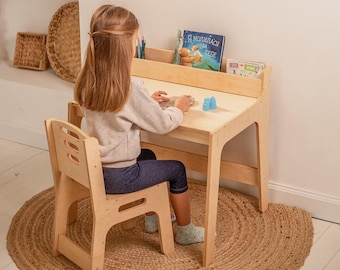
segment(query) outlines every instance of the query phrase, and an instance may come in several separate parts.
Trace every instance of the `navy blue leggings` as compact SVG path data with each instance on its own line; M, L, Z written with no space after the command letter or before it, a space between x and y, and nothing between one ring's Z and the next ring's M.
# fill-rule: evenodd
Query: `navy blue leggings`
M185 165L179 161L173 160L157 160L155 155L150 149L142 149L141 153L137 160L137 163L131 166L123 168L103 168L104 179L106 192L108 194L120 194L133 192L139 190L167 181L169 181L171 193L178 194L185 192L188 188Z

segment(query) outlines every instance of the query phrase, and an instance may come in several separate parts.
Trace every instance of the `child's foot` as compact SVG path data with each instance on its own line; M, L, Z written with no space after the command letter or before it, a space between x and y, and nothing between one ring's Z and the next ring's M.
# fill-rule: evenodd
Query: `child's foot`
M145 215L145 228L147 233L156 233L158 230L158 219L157 214L152 214L154 215ZM175 214L172 213L171 216L171 221L174 222L176 221L176 217Z
M199 227L195 226L191 223L190 224L183 226L178 226L177 224L177 232L175 240L177 244L186 245L197 243L204 242L204 231L205 231L203 227Z
M145 215L145 228L147 233L154 233L158 231L158 218L157 214L152 214L154 215Z

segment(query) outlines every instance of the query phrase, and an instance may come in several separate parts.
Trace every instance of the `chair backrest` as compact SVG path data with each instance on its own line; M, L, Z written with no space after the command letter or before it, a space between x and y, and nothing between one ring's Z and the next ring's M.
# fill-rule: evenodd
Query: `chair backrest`
M96 138L90 137L78 127L68 122L55 119L47 119L45 123L52 168L53 173L55 180L60 178L63 175L73 180L90 189L91 193L96 193L100 196L105 196L105 190L98 142Z
M82 118L83 120L83 114L79 105L76 101L70 101L68 104L68 122L69 122L80 128L81 128Z

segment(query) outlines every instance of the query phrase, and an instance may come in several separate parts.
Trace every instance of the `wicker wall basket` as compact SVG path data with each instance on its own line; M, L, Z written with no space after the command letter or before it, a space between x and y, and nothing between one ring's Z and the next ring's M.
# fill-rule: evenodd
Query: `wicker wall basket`
M27 33L21 32L17 32L16 43L13 65L17 67L38 70L46 70L48 65L47 53L46 52L46 42L47 36L44 34Z
M70 82L75 82L76 79L81 68L80 34L79 17L79 9L78 2L70 2L60 7L53 16L50 22L48 32L46 49L47 47L47 55L51 66L59 77Z

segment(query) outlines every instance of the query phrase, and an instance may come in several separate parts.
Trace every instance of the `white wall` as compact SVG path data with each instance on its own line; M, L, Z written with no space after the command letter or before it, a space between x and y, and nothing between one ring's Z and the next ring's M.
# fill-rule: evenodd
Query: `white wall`
M88 28L87 22L94 8L100 3L109 2L116 3L132 10L140 20L142 25L141 31L147 41L147 46L168 49L174 49L177 28L182 28L224 34L227 38L224 57L228 57L264 61L273 67L271 91L270 164L270 198L272 202L281 202L298 206L309 211L315 216L340 223L340 169L339 162L340 144L338 140L340 136L340 85L337 66L340 60L340 23L338 16L340 4L337 0L319 1L282 1L264 0L260 1L248 0L237 1L225 0L213 0L202 2L189 0L185 1L160 1L156 0L140 1L124 0L110 1L80 0L82 31L82 39L86 43ZM249 163L255 162L252 157L254 150L254 130L252 126L228 145L224 155L235 160L245 160ZM7 18L8 23L1 27L5 34L0 35L2 44L4 36L7 44L13 44L13 31L21 25L13 19ZM46 6L46 0L22 1L16 0L0 0L0 22L3 22L4 7L33 3ZM27 26L25 30L41 25L39 16L34 16L20 26ZM49 1L47 10L55 8L65 1ZM0 43L1 52L11 56L11 46L4 49ZM25 14L21 7L17 12Z
M36 33L47 34L50 21L53 15L58 9L62 5L70 1L67 0L46 1L44 0L30 0L26 1L18 0L0 0L0 138L4 138L31 145L45 148L47 147L46 138L44 127L44 120L51 117L55 117L66 119L67 115L67 103L73 96L72 90L73 84L62 80L57 77L52 69L45 71L37 71L13 68L11 66L13 62L17 32L32 32Z
M47 34L50 20L53 15L60 6L71 1L67 0L54 0L50 1L42 0L0 0L0 58L6 58L13 59L17 32L33 32Z

